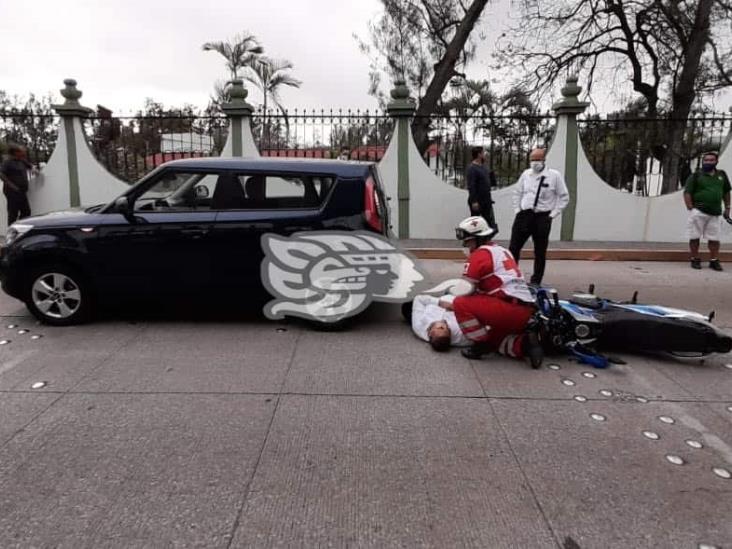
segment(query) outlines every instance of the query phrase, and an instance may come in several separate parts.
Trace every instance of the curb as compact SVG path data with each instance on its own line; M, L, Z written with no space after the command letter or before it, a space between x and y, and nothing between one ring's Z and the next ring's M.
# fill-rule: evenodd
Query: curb
M689 252L685 250L630 249L548 249L547 254L547 259L554 260L612 261L641 261L664 262L689 262ZM443 248L407 248L409 252L419 259L426 259L464 261L466 257L463 249ZM722 262L732 262L732 251L721 251L719 255ZM522 252L522 259L534 259L533 249L527 249ZM709 255L705 250L702 254L703 261Z

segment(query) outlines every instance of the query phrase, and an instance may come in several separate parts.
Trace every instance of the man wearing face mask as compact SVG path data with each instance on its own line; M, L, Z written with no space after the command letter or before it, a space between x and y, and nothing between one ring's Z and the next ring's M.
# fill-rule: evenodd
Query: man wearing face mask
M552 222L569 203L569 193L562 175L556 170L545 168L545 150L538 148L531 151L529 158L531 167L524 171L520 177L513 194L513 206L516 216L513 224L509 249L518 264L520 257L520 252L530 236L534 246L534 270L529 283L537 286L541 284L545 270L546 254Z
M699 255L700 240L703 236L707 239L710 256L709 267L717 272L723 270L718 257L720 247L721 225L721 216L730 224L730 182L725 172L716 168L718 160L718 152L708 152L703 155L701 170L694 173L686 181L684 192L684 200L689 214L687 226L691 256L691 266L695 269L701 269L701 259ZM724 210L721 209L724 202Z

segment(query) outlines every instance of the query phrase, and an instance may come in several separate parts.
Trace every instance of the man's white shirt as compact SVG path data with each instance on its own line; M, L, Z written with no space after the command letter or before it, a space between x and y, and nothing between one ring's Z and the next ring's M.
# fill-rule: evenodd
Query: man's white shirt
M455 313L444 308L439 305L440 301L452 302L456 296L448 295L437 297L426 295L417 295L413 301L412 314L412 327L415 334L421 339L425 341L429 341L428 332L429 328L434 322L441 321L446 321L450 330L451 336L451 345L459 347L470 346L471 342L467 339L460 328L456 318Z
M530 169L525 170L520 177L513 192L513 208L515 213L525 210L532 210L536 212L551 212L549 216L553 218L559 215L569 202L569 193L562 175L557 170L546 168L542 171L537 173ZM537 192L543 176L543 182L537 201Z

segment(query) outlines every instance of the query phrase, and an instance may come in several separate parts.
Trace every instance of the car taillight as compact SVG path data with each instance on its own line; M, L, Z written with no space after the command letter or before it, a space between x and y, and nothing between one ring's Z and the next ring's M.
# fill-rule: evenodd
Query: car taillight
M364 215L368 226L380 233L383 233L384 229L384 225L381 213L382 208L380 202L375 182L370 176L366 182L365 186L364 205Z

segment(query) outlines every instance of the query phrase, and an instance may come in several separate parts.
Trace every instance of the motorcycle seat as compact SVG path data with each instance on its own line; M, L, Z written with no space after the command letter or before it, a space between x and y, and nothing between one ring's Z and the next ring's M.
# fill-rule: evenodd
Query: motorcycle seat
M569 302L575 305L588 308L597 310L603 308L603 301L598 297L592 294L575 294L570 298Z

